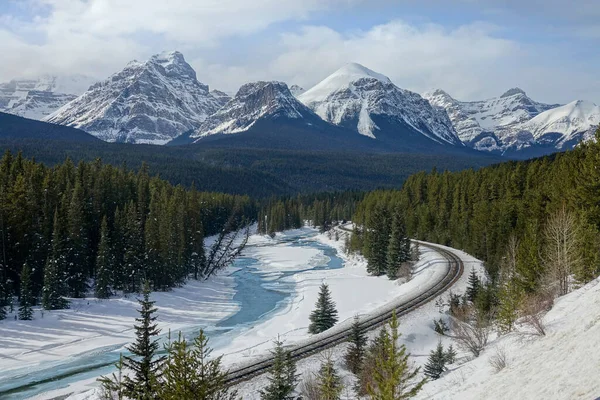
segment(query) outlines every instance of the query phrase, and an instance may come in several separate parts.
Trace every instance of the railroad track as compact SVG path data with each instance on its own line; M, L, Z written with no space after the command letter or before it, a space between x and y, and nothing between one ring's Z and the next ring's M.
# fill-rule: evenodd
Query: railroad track
M413 311L437 297L452 286L462 276L464 269L463 261L456 255L450 251L438 246L419 242L421 246L429 248L439 253L446 259L450 266L444 277L428 290L400 304L393 305L383 310L380 314L367 317L360 320L360 326L365 332L374 329L384 324L391 319L394 310L397 316L401 316ZM351 333L351 327L324 337L320 336L315 337L313 341L299 345L288 348L293 360L299 360L347 341ZM236 384L267 372L273 364L273 359L270 355L252 364L230 370L227 379L227 384Z

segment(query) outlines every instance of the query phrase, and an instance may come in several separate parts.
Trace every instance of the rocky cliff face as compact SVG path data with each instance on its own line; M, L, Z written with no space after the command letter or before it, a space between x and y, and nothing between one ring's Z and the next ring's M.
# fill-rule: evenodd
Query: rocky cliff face
M46 119L49 122L76 127L92 134L105 141L119 142L163 144L182 133L198 127L207 117L217 111L225 101L224 97L221 93L211 94L208 86L199 82L196 77L196 73L179 52L165 52L154 56L144 62L132 61L124 69L105 80L97 83L82 95L55 112Z

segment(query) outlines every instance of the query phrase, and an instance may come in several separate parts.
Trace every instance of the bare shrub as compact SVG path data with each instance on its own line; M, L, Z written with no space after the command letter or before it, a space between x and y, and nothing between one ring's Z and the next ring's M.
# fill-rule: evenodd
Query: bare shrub
M503 369L508 365L508 359L506 351L503 347L496 347L496 350L494 354L490 356L489 360L489 364L494 368L495 372L499 372Z
M409 281L411 277L413 263L411 262L404 262L402 263L401 263L400 267L397 273L397 277L405 279L405 281Z
M320 394L318 381L314 373L305 374L305 377L300 385L300 390L302 400L320 400Z
M570 289L570 279L572 272L579 269L583 261L581 252L582 246L580 231L575 215L567 210L564 205L559 211L549 217L544 232L545 244L544 249L543 260L547 271L546 276L547 284L554 288L559 296L569 293Z
M461 349L471 352L476 357L478 357L487 344L490 332L490 323L488 319L476 312L472 313L475 318L469 318L469 313L461 313L460 318L454 315L451 321L452 333L451 337L456 341Z
M524 299L522 310L524 324L532 328L537 335L544 336L546 333L545 325L543 319L543 315L552 308L553 302L553 294L550 292L542 292L544 293L539 293L528 296Z

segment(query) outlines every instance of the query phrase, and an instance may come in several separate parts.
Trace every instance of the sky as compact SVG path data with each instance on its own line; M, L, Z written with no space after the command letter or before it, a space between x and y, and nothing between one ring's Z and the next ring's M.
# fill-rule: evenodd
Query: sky
M600 0L594 0L211 0L0 0L0 82L22 77L33 77L43 74L67 75L82 74L101 80L120 70L132 59L144 60L161 51L180 50L196 71L198 80L213 88L233 93L244 83L259 80L277 80L309 88L348 62L358 62L389 77L397 86L418 92L441 88L459 100L476 100L499 96L511 87L521 87L533 99L550 103L565 103L578 99L600 103Z

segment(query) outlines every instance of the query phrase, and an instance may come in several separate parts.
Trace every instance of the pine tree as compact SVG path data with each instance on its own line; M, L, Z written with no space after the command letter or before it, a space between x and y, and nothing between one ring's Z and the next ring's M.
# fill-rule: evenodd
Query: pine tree
M21 289L19 302L20 302L19 312L18 316L20 320L33 320L33 315L32 306L34 302L32 291L31 270L27 264L25 263L21 272L21 282L20 287Z
M44 274L44 284L42 292L42 306L47 310L54 310L68 308L69 302L63 297L66 295L67 289L65 282L66 268L66 262L64 252L64 248L62 218L59 218L59 212L56 211L54 217L54 229L52 239L52 250L45 267Z
M260 396L261 400L290 400L294 399L293 393L297 384L298 375L296 373L296 366L289 353L284 350L282 341L277 340L275 343L275 348L273 352L273 364L269 372L269 384L265 389L260 391Z
M400 335L398 331L399 323L394 311L389 326L389 332L384 328L385 333L382 337L382 345L383 355L376 360L372 383L368 385L367 390L369 397L374 400L389 400L404 399L413 397L419 392L427 379L418 380L414 381L421 368L411 368L408 359L410 354L406 352L406 348L404 345L398 346L398 342Z
M514 323L515 323L518 317L518 312L522 298L522 291L519 285L518 286L514 279L508 279L507 281L502 283L498 293L498 302L499 302L497 314L497 321L501 332L508 332L512 331Z
M466 296L469 301L474 302L477 297L481 284L480 280L476 273L474 268L472 268L468 279L468 286L466 292Z
M447 364L452 364L455 362L457 354L451 343L445 354L445 359Z
M315 310L310 315L309 333L316 334L324 331L334 326L338 322L337 314L338 314L333 301L327 284L323 283L320 287L320 290Z
M159 346L157 340L152 338L157 336L160 332L155 322L156 318L153 314L158 310L154 306L154 302L150 300L150 288L148 282L145 282L143 290L143 298L138 300L141 307L139 311L140 317L135 319L137 323L134 327L136 332L136 342L127 348L132 354L132 356L125 356L124 359L126 367L133 372L133 376L126 376L124 383L127 397L144 400L149 399L153 399L158 387L157 375L165 358L161 357L154 359L155 354Z
M336 370L333 362L330 357L321 364L317 379L318 391L320 396L319 400L340 400L343 386L340 376Z
M86 271L88 263L87 250L88 246L87 229L85 223L85 196L83 184L78 177L75 184L68 209L67 218L67 236L65 252L67 263L67 282L73 297L79 298L84 296L87 289L87 276Z
M208 339L202 329L194 341L193 346L189 345L180 332L178 340L165 346L168 356L161 379L161 389L160 398L164 400L193 400L197 399L214 400L232 400L237 397L237 393L228 389L226 383L227 373L222 370L221 357L210 359L211 350L208 346Z
M97 298L103 299L108 298L112 295L113 273L114 259L109 240L108 222L106 216L104 216L101 223L100 240L96 262L96 271L95 294Z
M387 250L389 243L390 231L389 233L390 223L386 210L383 206L379 205L369 214L368 223L368 229L365 230L365 237L363 249L363 253L368 262L367 270L370 274L378 276L385 274L387 269Z
M110 377L102 376L97 380L101 385L103 392L103 398L110 399L114 399L116 395L116 400L123 400L125 396L124 377L123 372L125 365L123 360L123 356L124 355L120 354L119 361L116 363L114 365L118 372L112 374Z
M402 264L403 263L410 260L411 256L410 251L410 241L406 234L406 229L402 215L399 209L396 209L393 217L391 233L387 250L387 268L386 272L390 280L397 279L399 270Z
M350 344L346 353L345 356L346 365L352 373L356 375L360 372L365 356L365 350L367 343L367 338L365 332L361 329L359 317L355 315L349 340Z
M440 340L437 345L436 349L431 351L427 362L424 368L424 374L430 378L434 380L438 379L441 375L446 369L445 365L447 361L447 355L444 351L443 345Z

